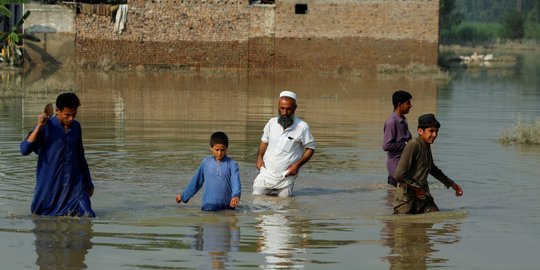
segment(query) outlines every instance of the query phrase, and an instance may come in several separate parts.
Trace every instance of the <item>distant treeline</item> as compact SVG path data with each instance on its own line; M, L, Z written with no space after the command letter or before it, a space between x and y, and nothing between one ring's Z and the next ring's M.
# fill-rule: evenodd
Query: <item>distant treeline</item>
M533 40L540 41L540 0L535 0L440 0L440 35L442 43L469 42L489 42L509 40Z
M484 23L499 23L503 21L508 12L519 11L526 14L535 8L535 6L539 4L539 0L462 0L456 0L456 5L457 11L463 15L463 20L467 22Z

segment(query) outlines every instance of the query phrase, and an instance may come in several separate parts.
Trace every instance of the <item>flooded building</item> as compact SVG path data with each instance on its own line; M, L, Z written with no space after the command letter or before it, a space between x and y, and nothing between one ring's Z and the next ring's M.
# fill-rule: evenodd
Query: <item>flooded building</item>
M384 0L278 0L274 1L232 0L128 0L125 6L115 7L113 13L109 7L81 4L75 18L75 55L78 62L85 65L149 65L183 67L190 69L235 69L239 68L313 70L328 72L351 73L367 70L377 70L381 65L403 67L413 64L432 66L437 65L439 1L419 0L390 1Z

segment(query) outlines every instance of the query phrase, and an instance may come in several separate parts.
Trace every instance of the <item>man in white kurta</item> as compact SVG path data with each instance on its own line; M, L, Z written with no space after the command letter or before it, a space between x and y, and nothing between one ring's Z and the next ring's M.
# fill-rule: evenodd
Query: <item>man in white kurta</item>
M301 166L307 162L313 154L315 149L315 143L308 124L294 115L296 108L296 94L289 91L284 91L280 93L279 106L279 116L270 119L264 128L259 150L257 162L257 167L260 171L259 175L255 178L253 186L253 194L260 195L276 195L280 197L293 197L293 191L294 181Z

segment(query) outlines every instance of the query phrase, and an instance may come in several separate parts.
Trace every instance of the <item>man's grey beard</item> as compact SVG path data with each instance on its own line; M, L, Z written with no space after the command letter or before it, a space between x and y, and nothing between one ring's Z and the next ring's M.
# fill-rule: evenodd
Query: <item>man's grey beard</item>
M284 115L280 115L278 118L278 123L284 128L282 129L286 129L289 127L293 125L294 121L294 115L288 116Z

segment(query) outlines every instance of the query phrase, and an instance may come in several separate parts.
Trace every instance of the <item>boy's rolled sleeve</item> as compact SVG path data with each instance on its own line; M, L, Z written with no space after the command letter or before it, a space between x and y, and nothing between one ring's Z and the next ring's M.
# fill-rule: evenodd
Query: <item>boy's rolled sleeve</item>
M268 143L270 138L269 139L270 133L270 120L269 123L268 121L263 129L263 133L261 137L261 142Z
M305 127L307 128L303 131L301 140L304 147L305 148L313 149L314 150L316 149L315 140L311 132L309 127Z

